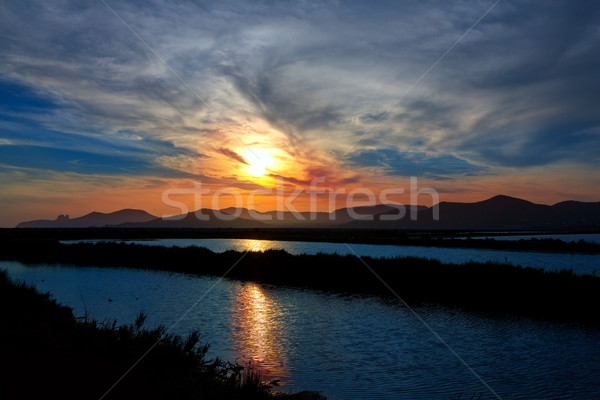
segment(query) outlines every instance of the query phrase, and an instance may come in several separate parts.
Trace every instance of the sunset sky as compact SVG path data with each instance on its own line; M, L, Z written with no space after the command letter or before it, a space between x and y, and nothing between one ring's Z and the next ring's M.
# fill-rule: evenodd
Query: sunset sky
M286 192L307 188L313 178L325 177L322 187L347 191L363 187L376 193L387 188L409 188L409 177L416 176L420 186L436 189L444 201L479 201L500 193L550 205L566 199L600 202L600 1L395 1L359 2L343 1L193 2L189 1L8 1L0 3L0 226L12 226L21 221L70 214L72 218L93 211L111 212L122 208L140 208L159 216L176 212L161 200L165 189L192 189L196 181L212 191L232 187L244 195L253 190L273 188L277 179L284 180ZM276 208L276 192L257 196L256 207L262 211ZM318 209L329 211L328 200L321 198ZM307 207L306 195L298 198L299 209ZM395 200L408 203L407 194Z

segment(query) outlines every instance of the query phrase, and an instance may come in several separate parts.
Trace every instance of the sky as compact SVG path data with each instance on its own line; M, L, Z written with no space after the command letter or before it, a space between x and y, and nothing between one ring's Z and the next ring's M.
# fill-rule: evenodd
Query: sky
M408 205L409 177L417 177L419 187L435 189L442 201L480 201L500 193L550 205L563 200L600 201L600 3L596 1L278 1L23 1L0 2L0 226L13 226L21 221L67 214L74 217L93 211L109 212L124 208L140 208L159 216L178 213L163 200L166 191L193 209L200 200L189 192L200 183L207 192L200 205L212 208L209 198L218 191L256 194L254 208L264 211L277 208L277 196L308 189L313 178L321 178L321 187L342 192L403 189L393 200ZM316 207L324 212L344 205L317 196ZM311 206L306 190L295 198L298 210ZM234 196L220 196L219 206L230 206ZM282 192L272 190L280 181Z

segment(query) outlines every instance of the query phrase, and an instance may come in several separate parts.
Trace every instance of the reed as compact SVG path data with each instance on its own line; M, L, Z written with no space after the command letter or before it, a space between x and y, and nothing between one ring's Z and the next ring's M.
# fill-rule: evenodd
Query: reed
M263 382L257 372L238 364L207 358L208 345L201 342L201 336L195 330L186 337L169 334L164 327L149 329L144 327L145 315L141 313L133 324L117 326L116 321L99 322L85 318L82 322L76 320L71 309L56 303L48 294L42 294L32 287L12 282L5 271L0 271L0 362L3 372L0 376L0 398L31 398L98 399L149 349L153 349L107 394L105 399L238 399L259 400L277 398L296 400L309 399L310 392L286 395L272 393L271 386Z
M234 251L215 253L204 248L190 248L147 246L119 243L84 243L64 245L54 241L24 241L12 243L0 242L0 259L12 259L27 263L57 263L111 267L115 266L170 271L201 275L226 276L231 279L346 293L355 293L382 296L393 296L390 288L404 300L415 306L423 303L463 308L472 311L497 314L523 315L550 320L575 321L596 324L600 323L600 316L594 306L600 303L600 276L578 275L570 271L547 272L540 269L524 268L494 263L444 264L436 260L416 258L390 258L384 259L326 254L310 255L293 255L280 250L247 253L243 258L242 253Z

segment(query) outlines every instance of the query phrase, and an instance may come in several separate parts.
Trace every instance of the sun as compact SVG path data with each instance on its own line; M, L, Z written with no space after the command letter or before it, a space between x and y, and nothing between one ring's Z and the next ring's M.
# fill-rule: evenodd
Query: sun
M265 162L261 160L257 160L248 165L247 170L249 174L255 177L259 177L264 175L265 174L267 170L267 166Z
M264 176L267 172L273 168L275 164L275 160L271 155L269 149L252 149L243 155L248 164L246 168L247 173L254 177L260 177Z

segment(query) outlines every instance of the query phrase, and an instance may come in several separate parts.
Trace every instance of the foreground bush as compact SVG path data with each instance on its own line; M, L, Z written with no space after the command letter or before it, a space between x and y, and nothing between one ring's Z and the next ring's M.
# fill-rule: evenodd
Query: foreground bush
M164 327L153 329L142 328L145 317L141 314L133 325L118 326L114 323L104 324L85 319L79 323L74 317L71 309L58 304L46 294L40 294L34 288L11 282L5 271L0 271L0 366L3 372L0 376L0 398L11 399L23 398L100 399L134 363L152 347L151 351L110 392L104 399L273 399L269 386L261 382L257 374L236 364L206 359L208 345L201 345L199 333L193 332L186 338L167 334ZM310 393L291 395L276 395L287 399L299 399L311 397Z

